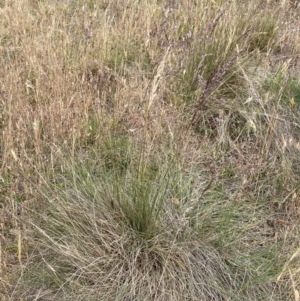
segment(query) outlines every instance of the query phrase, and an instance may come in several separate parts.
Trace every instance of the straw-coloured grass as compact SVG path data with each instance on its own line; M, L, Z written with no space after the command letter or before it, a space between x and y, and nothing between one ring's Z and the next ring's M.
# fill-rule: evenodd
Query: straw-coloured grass
M0 299L7 300L289 300L299 300L299 149L299 51L298 4L286 1L152 1L21 1L0 1Z

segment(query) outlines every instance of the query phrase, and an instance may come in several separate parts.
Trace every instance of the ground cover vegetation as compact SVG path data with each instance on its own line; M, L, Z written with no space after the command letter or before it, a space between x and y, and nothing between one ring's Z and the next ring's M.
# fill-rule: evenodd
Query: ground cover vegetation
M218 301L299 300L300 168L300 152L299 9L297 1L221 1L71 0L65 1L1 0L0 8L0 300L109 300Z

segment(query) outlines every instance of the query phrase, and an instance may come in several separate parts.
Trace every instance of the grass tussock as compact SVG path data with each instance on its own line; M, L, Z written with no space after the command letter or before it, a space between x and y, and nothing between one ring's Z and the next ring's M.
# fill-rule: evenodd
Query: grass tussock
M0 300L196 300L299 300L299 294L299 171L300 131L299 123L300 85L298 78L299 29L297 25L299 7L296 2L276 1L191 1L21 1L0 1L0 129Z
M248 269L245 259L239 258L234 254L221 254L226 250L230 251L240 238L241 232L235 228L233 221L240 218L237 211L239 207L220 202L216 210L214 196L208 196L206 201L201 196L209 184L198 184L195 190L190 182L198 180L184 176L180 167L175 164L153 168L153 162L143 166L142 171L129 168L125 171L118 169L119 163L109 168L85 168L66 158L62 158L64 166L53 184L49 184L41 194L43 210L38 213L28 207L30 219L28 224L35 239L28 237L27 244L35 244L35 250L30 254L25 268L29 271L20 279L21 296L18 289L12 298L32 298L38 294L49 294L51 298L84 300L87 296L91 300L133 300L142 298L144 300L180 300L183 295L186 300L209 300L213 298L220 300L249 300L252 291L264 297L268 290L267 282L269 267L264 271L260 265L266 268L274 250L261 249L258 254L248 254L259 272ZM22 288L28 285L29 280L31 291ZM235 265L240 266L237 274ZM278 268L274 266L270 270Z

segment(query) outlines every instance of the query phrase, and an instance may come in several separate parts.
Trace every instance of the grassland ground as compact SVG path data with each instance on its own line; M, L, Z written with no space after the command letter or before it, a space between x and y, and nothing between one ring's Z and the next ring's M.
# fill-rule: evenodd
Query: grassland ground
M78 300L233 301L298 301L300 281L299 241L300 193L300 90L299 69L300 37L298 1L220 1L74 0L66 1L0 0L0 278L0 300Z

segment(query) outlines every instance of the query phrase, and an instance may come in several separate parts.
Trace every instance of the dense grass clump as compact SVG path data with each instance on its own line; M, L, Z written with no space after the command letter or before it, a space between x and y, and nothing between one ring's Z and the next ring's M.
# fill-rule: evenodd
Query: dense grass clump
M32 211L28 207L30 219L28 225L32 236L26 240L33 250L25 266L26 272L20 280L20 287L12 297L31 299L38 293L50 295L52 299L73 300L83 300L87 298L91 300L183 300L248 300L254 292L260 296L268 296L270 286L266 283L269 278L270 262L278 250L275 246L270 250L264 247L256 254L251 254L251 248L248 255L257 271L249 270L244 257L233 250L233 245L240 241L242 232L235 227L241 217L238 212L241 206L222 201L218 204L213 195L206 200L202 197L209 184L199 183L197 190L193 188L192 181L199 181L193 176L186 177L178 164L171 161L153 170L153 164L144 164L137 170L134 165L121 172L117 165L110 170L84 167L72 159L62 157L62 172L57 172L55 182L51 184L48 179L43 179L47 185L41 190L40 209ZM271 270L278 268L274 261ZM25 289L29 284L30 290Z
M299 32L298 24L299 4L286 1L131 1L40 1L21 0L17 1L0 1L0 270L0 300L214 300L218 301L299 300L299 183L300 179L299 158L300 145L299 106Z

